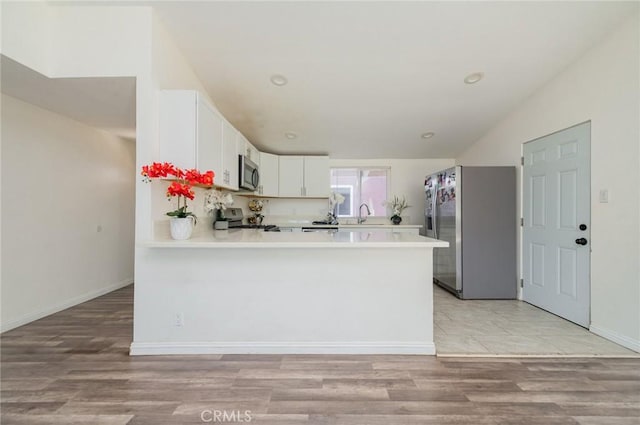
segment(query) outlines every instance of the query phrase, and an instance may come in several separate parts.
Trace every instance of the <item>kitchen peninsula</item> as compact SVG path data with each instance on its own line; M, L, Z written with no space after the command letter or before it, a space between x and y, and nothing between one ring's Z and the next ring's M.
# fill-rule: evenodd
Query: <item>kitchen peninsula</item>
M448 243L408 233L372 231L314 232L310 233L268 232L252 229L213 231L198 225L199 229L188 241L174 241L166 234L156 234L155 239L137 247L149 265L137 281L134 340L131 346L131 355L229 353L302 353L407 354L436 354L433 339L432 262L434 248L446 247Z

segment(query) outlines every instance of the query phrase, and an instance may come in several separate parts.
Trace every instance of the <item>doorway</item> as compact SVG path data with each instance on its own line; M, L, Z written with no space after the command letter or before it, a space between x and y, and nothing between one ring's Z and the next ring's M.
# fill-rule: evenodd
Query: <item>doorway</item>
M586 328L590 325L590 128L590 122L586 122L531 141L524 144L523 159L523 300Z

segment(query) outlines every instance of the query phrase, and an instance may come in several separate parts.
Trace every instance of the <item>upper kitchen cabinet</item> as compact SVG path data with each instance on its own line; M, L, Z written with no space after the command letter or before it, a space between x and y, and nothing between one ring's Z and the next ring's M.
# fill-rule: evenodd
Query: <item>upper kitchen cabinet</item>
M165 90L160 92L159 157L160 162L170 162L179 167L185 169L197 168L202 171L213 170L216 174L215 183L219 184L218 174L222 171L222 135L223 119L202 95L195 91L179 90Z
M329 160L329 156L279 156L279 197L317 197L319 198L328 197L330 193Z
M279 156L279 197L303 197L304 175L304 157L300 156Z
M261 152L259 158L260 170L259 168L260 176L260 183L256 192L259 195L267 197L279 197L279 158L277 155Z
M190 90L165 90L160 92L160 115L159 156L161 162L170 162L181 168L187 169L196 168L202 171L213 170L215 174L214 182L216 186L232 190L238 190L238 181L239 175L237 149L237 130L227 122L207 100L200 93Z
M329 156L304 156L304 192L306 197L330 197L330 181L329 160Z
M246 139L242 133L238 132L237 135L237 143L238 155L243 155L250 159L250 160L260 166L260 153L257 148L256 148Z
M246 156L258 165L260 165L261 158L260 151L254 146L249 142L247 142L246 147Z
M223 123L223 140L222 165L223 175L222 177L224 185L228 188L234 190L238 190L239 186L239 166L237 142L239 133L231 124L224 120Z

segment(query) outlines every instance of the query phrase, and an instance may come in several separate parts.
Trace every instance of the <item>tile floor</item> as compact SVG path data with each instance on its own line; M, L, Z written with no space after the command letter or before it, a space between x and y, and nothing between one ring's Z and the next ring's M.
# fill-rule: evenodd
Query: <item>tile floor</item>
M484 356L508 355L557 356L595 356L640 357L640 353L636 353L596 335L579 326L527 303L515 300L460 300L434 284L434 332L437 354L441 356L453 355Z

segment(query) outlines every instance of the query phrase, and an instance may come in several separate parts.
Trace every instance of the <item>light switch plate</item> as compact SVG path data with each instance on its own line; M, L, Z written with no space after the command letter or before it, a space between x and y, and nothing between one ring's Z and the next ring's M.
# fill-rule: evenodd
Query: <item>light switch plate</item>
M601 189L599 192L599 202L602 203L608 203L609 201L609 196L608 189Z

